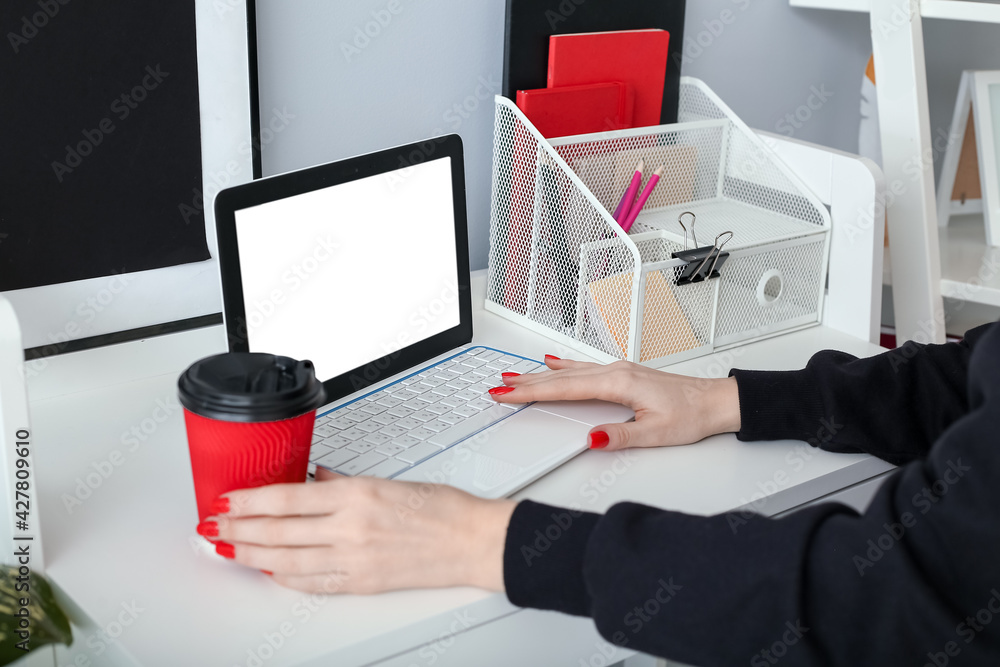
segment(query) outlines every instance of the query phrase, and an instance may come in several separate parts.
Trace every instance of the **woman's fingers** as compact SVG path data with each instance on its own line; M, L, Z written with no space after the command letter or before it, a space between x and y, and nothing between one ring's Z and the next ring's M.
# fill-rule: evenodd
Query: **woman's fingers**
M286 576L299 576L322 575L330 572L333 568L332 548L328 546L298 547L271 547L239 543L234 545L233 560L241 565Z
M344 479L334 479L310 484L279 484L230 492L221 497L228 499L229 509L225 512L217 512L221 516L235 517L270 516L321 515L330 513L336 509L341 499L341 494L337 492L336 486L350 480Z
M215 537L222 542L234 542L268 546L298 547L327 545L331 542L325 516L293 517L268 517L232 518L222 516L206 520L216 524L218 533Z
M334 595L332 594L360 592L350 587L350 579L346 574L338 572L330 572L316 575L296 576L276 572L272 575L275 582L287 588L308 593Z
M620 367L574 362L572 367L544 372L504 378L505 386L491 392L492 399L505 403L523 403L535 401L576 400L599 399L622 403L626 402L622 389L624 376Z
M346 478L344 476L321 467L317 466L315 474L315 481L326 481Z
M566 360L550 355L545 355L544 362L547 367L552 370L557 370L592 367L600 367L600 365L588 362L583 362L571 360Z
M663 424L654 425L650 422L636 421L632 422L613 424L607 424L595 427L589 434L591 449L599 450L614 451L632 448L642 448L663 446L664 442Z
M547 374L542 374L529 382L508 382L506 386L491 390L491 397L499 403L524 403L536 401L571 400L583 400L597 398L607 398L609 390L605 383L590 375L554 375L550 377L540 377Z
M582 362L565 362L557 360L558 367L550 363L547 370L540 371L524 374L506 372L501 374L500 379L503 384L509 386L522 386L543 381L548 381L555 377L563 375L598 371L601 367L599 365Z

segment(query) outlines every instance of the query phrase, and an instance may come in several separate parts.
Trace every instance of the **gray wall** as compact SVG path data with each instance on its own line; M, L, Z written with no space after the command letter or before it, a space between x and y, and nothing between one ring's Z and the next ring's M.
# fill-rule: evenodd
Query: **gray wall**
M406 143L449 132L459 132L465 141L470 242L473 268L485 268L488 237L491 150L493 127L493 96L500 91L503 44L504 0L436 0L427 3L414 0L258 0L261 98L262 118L266 121L272 109L286 110L296 118L263 151L264 174L272 174ZM367 26L375 36L367 41L356 38Z
M688 2L686 26L684 73L705 80L740 117L752 127L853 152L857 150L861 79L871 51L867 14L789 8L787 0L693 0ZM799 112L804 122L794 119L794 125L785 117L808 103L815 90L822 93L823 101L817 96L812 100L819 109ZM714 35L723 19L731 20L718 37Z
M498 91L502 65L504 0L440 0L419 4L414 0L356 0L350 3L325 0L258 0L262 111L265 125L275 109L295 116L264 148L264 173L274 174L455 130L466 142L470 238L473 268L486 265L492 126L492 95ZM864 14L790 8L785 0L690 0L686 25L684 73L705 80L750 126L854 152L857 148L861 78L871 50L868 17ZM962 68L1000 69L1000 27L928 20L925 25L933 131L948 129ZM368 27L375 37L354 41ZM790 123L786 116L797 114L806 121ZM800 109L811 100L815 109Z
M926 63L929 86L929 98L931 118L931 130L934 137L948 134L952 119L962 71L966 69L1000 69L1000 25L980 24L938 20L925 22ZM937 153L934 159L939 172L944 154ZM994 0L994 4L1000 4L1000 0Z

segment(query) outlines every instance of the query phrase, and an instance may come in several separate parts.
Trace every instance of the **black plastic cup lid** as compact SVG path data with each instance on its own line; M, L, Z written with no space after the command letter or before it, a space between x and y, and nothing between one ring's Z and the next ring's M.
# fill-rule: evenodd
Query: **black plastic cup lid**
M326 401L323 385L316 377L312 362L261 353L227 353L200 360L185 371L178 380L179 400L184 408L199 416L223 421L251 423L276 421L295 418L321 407Z

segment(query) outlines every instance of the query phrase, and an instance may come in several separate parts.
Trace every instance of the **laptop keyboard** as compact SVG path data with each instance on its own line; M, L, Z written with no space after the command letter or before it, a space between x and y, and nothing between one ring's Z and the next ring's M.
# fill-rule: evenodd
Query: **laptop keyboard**
M488 393L489 389L501 385L501 373L510 372L525 374L546 369L544 365L532 360L483 347L475 347L317 417L309 463L348 476L364 475L382 478L392 478L523 408L526 404L497 404Z

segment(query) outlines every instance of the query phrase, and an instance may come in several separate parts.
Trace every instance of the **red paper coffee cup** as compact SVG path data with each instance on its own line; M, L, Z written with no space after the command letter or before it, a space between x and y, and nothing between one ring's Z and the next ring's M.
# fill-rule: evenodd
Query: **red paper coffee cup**
M179 399L184 411L199 518L199 522L212 515L211 508L217 498L226 492L278 483L303 483L306 477L316 409L325 403L325 393L311 362L260 353L230 353L207 358L193 364L178 380Z

